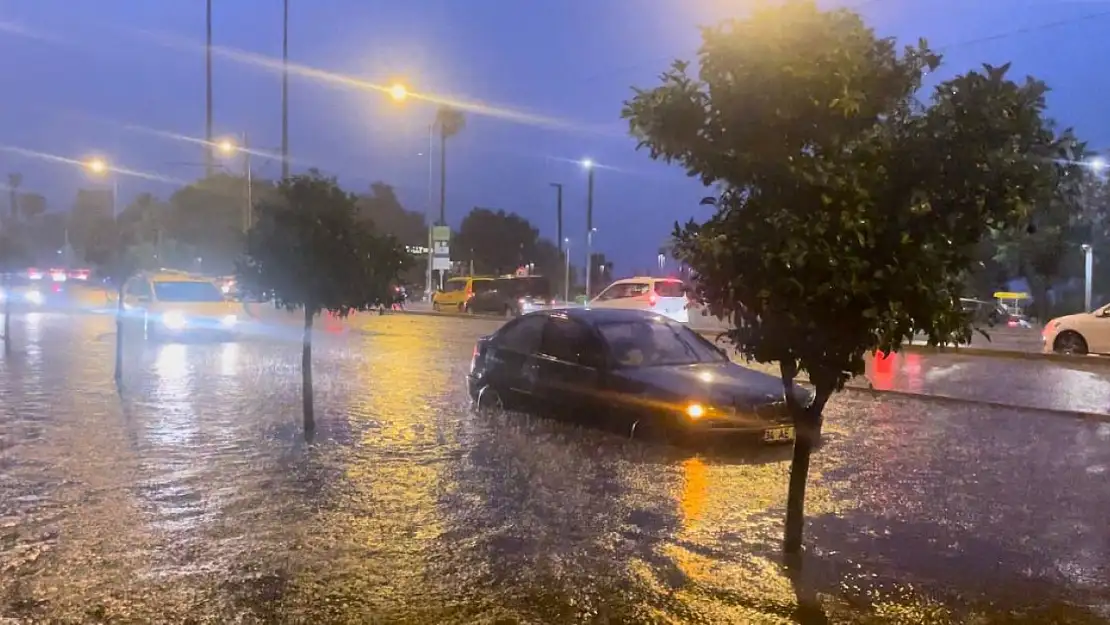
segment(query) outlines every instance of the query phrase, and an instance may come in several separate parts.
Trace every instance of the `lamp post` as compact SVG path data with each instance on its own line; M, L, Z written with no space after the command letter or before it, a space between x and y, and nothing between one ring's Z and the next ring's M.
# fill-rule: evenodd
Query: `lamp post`
M1092 284L1093 262L1093 247L1089 244L1082 244L1081 248L1085 256L1085 286L1084 297L1085 295L1084 306L1085 312L1090 312L1092 309Z
M586 240L586 260L585 293L588 302L591 292L592 246L593 233L596 231L593 226L593 204L594 182L594 165L593 161L589 159L584 159L581 164L587 171Z
M563 193L563 185L560 183L549 183L556 191L556 208L557 230L557 238L560 254L563 253Z
M569 307L570 303L569 296L569 291L571 272L570 253L569 255L570 243L570 238L561 239L561 243L565 250L565 266L564 289L564 303Z
M237 152L243 155L243 174L246 186L245 193L246 204L244 208L243 223L243 232L246 233L250 228L253 222L253 175L248 134L243 132L240 139L240 144L236 145L234 141L227 139L220 141L217 146L220 152L226 156L231 156Z
M96 157L88 160L85 164L86 169L95 176L100 177L108 175L113 170L104 159L99 157ZM118 216L118 176L113 173L111 177L112 188L111 193L111 207L113 220Z

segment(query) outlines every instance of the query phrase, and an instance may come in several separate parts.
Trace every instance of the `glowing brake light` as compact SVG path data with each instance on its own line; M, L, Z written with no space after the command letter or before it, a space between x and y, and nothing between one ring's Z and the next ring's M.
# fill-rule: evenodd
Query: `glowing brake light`
M658 298L656 293L653 290L649 295L649 304L652 308L656 306L658 302Z

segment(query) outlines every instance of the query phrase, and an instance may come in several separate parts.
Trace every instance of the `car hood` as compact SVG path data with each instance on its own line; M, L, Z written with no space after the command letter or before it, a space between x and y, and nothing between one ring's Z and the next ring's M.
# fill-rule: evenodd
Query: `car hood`
M617 369L614 374L623 379L646 386L671 398L691 398L719 405L733 406L742 410L750 410L756 407L783 401L784 395L780 378L740 366L731 362L670 366L658 366ZM808 403L811 392L795 384L794 395L801 403Z
M220 317L228 315L242 313L242 307L235 302L222 302L159 302L155 308L158 313L178 312L185 316L206 317Z

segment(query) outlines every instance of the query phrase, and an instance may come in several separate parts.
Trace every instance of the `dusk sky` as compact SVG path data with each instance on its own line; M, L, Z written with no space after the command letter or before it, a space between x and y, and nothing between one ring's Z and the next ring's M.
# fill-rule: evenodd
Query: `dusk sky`
M589 157L599 163L595 201L596 247L616 261L618 274L650 266L673 221L694 215L704 191L681 172L637 153L618 114L633 85L650 86L673 57L692 58L699 42L697 26L742 15L747 2L718 0L409 0L405 3L364 0L291 0L290 62L318 71L291 75L291 149L295 170L313 166L334 175L352 190L363 190L375 179L395 185L408 209L425 210L428 196L427 129L435 106L412 99L400 105L363 84L385 85L401 79L416 92L484 104L489 114L468 113L467 129L449 145L447 220L454 226L474 205L518 212L555 238L554 182L565 183L566 232L582 250L586 177L574 160ZM7 0L0 5L0 74L4 82L0 104L0 173L22 172L24 189L46 194L51 210L69 210L78 187L99 185L71 163L15 152L11 148L76 159L99 153L118 166L165 178L161 181L125 176L119 182L124 204L142 190L168 197L176 184L201 175L201 147L170 136L204 137L204 0ZM1049 0L841 0L841 4L859 7L880 34L908 41L924 36L946 55L940 79L984 63L1014 62L1015 75L1032 74L1052 86L1050 114L1099 149L1110 146L1107 112L1110 2ZM216 54L214 87L216 135L247 132L258 149L278 148L280 136L281 0L216 0L213 41L228 52ZM276 177L280 164L257 159L257 176Z

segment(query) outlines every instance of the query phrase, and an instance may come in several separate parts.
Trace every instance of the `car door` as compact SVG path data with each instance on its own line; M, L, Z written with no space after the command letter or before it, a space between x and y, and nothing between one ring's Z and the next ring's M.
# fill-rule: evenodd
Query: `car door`
M142 318L149 309L152 302L153 293L150 283L146 278L137 276L132 278L125 283L123 291L125 308L134 316Z
M1080 332L1087 342L1089 352L1097 354L1110 354L1110 304L1086 316L1080 325Z
M508 404L515 404L527 409L534 407L534 397L538 371L535 365L535 357L540 345L546 318L542 316L530 316L511 321L495 334L489 345L486 357L486 383L496 389Z
M628 308L629 299L632 291L633 283L618 282L611 285L596 296L589 304L591 308Z
M548 319L543 331L539 352L534 359L537 370L535 396L547 410L565 418L595 422L602 410L602 396L600 389L605 364L601 341L589 327L582 323L562 315L552 315Z
M487 280L483 281L475 280L472 285L473 293L468 303L468 308L471 312L480 313L502 312L502 307L498 305L500 300L499 293L502 287L501 280L497 280L491 281Z

